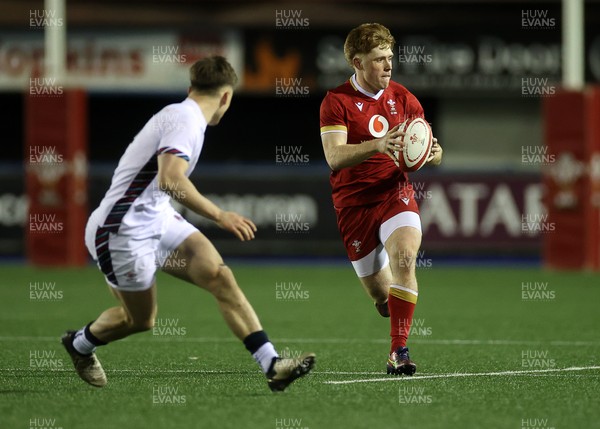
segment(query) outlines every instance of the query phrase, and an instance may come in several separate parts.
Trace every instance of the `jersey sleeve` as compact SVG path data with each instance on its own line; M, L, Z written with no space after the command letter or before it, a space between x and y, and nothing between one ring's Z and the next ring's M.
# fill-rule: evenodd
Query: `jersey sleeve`
M330 92L328 92L321 104L320 111L320 129L321 135L334 132L338 132L347 133L347 121L344 107L340 99Z
M408 96L408 111L406 112L409 117L419 117L425 119L426 119L425 116L424 111L420 103L416 97L411 93L409 93Z
M193 123L194 119L192 115L182 109L165 108L155 116L155 122L154 126L158 129L160 137L158 149L158 154L168 153L179 157L189 162L192 155L193 142L195 141L195 127Z

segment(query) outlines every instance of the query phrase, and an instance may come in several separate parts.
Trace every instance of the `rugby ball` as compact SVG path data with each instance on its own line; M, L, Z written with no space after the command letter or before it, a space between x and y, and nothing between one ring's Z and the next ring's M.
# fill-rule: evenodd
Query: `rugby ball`
M412 120L408 120L399 127L405 134L402 139L404 146L403 151L397 151L395 154L397 160L396 163L403 172L413 172L419 170L426 162L430 154L432 146L432 131L430 125L422 118L416 118Z

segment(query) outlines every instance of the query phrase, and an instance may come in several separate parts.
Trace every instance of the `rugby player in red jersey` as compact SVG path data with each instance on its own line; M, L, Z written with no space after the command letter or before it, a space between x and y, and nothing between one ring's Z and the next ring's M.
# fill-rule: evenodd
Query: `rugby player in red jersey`
M424 112L417 98L401 85L391 80L394 38L385 26L375 23L367 23L350 30L344 45L345 58L355 72L348 81L327 93L321 105L320 114L321 137L326 159L332 171L330 178L333 201L339 229L350 260L367 293L375 301L375 305L381 316L390 317L391 333L391 348L387 363L387 373L413 375L417 366L411 361L406 344L418 295L415 264L422 237L419 212L408 177L395 163L395 155L403 146L400 124L414 117L424 117ZM442 149L434 137L432 151L426 163L439 166L442 158Z

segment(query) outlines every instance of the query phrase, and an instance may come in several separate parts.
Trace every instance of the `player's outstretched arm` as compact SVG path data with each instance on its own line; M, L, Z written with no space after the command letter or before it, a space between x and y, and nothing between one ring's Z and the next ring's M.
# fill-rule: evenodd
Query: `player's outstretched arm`
M363 142L359 144L347 144L347 134L338 132L322 134L322 142L326 159L331 169L335 171L345 168L354 166L378 153L384 153L396 160L394 152L402 150L403 146L401 138L404 134L400 129L400 124L393 128L383 137Z
M202 216L214 221L222 228L231 232L243 241L254 239L254 233L257 229L252 221L234 212L224 211L200 193L185 174L188 167L188 162L184 159L171 154L163 154L158 157L158 173L157 177L159 188L169 195L175 200L196 213Z

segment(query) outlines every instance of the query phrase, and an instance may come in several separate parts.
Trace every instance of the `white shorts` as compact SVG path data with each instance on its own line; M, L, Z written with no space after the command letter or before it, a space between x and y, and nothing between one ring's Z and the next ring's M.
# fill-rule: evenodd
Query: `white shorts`
M379 240L380 244L368 254L360 259L351 262L358 277L366 277L376 273L386 267L389 263L389 257L384 244L396 229L403 227L411 227L416 229L421 232L420 214L408 211L400 213L385 221L379 228Z
M160 217L156 220L160 234L149 236L129 231L121 226L118 233L110 232L102 228L93 213L86 226L85 237L86 247L103 273L108 284L115 289L125 291L143 291L154 285L156 269L162 267L169 256L181 243L198 229L184 219L172 207L161 213Z

